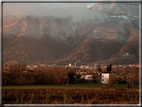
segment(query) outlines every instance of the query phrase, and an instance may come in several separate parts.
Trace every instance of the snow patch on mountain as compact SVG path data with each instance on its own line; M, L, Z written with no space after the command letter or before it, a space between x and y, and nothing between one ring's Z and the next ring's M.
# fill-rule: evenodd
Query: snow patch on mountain
M25 31L27 26L27 22L24 22L24 26L21 30L20 33L16 36L18 37L23 36L23 33L27 33Z

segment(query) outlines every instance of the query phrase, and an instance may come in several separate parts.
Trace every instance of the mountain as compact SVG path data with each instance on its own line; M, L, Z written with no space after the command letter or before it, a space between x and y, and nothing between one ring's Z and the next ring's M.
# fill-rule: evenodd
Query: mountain
M50 64L55 63L61 65L65 65L65 64L77 62L77 64L82 64L101 63L99 62L106 63L104 64L113 62L113 64L117 64L125 62L126 63L131 63L129 62L137 63L139 56L139 29L137 25L133 21L134 17L130 17L126 20L122 18L109 18L108 15L99 20L99 19L85 19L80 21L74 22L71 17L67 17L63 18L52 16L36 16L32 15L20 16L10 15L8 16L4 16L3 21L3 63L8 62L16 61L22 64L25 63L30 64L34 64L38 63L38 64L46 62ZM128 51L132 56L131 58L120 57ZM99 10L101 14L106 15L101 11ZM113 6L110 3L109 6Z
M98 10L103 13L113 14L117 15L115 14L125 14L129 16L134 15L138 16L139 14L139 7L138 9L139 5L138 3L118 3L112 2L114 3L95 3L92 5L87 7L89 8L89 9L93 11L94 10Z
M56 63L64 63L62 64L68 63L72 63L76 62L82 64L84 64L88 62L92 62L105 61L104 63L107 64L108 62L108 60L110 60L109 63L118 64L117 60L115 62L115 59L117 59L120 57L127 52L128 52L133 55L133 57L128 59L127 63L131 63L131 62L135 63L138 62L139 54L139 36L138 31L139 33L137 26L130 22L122 23L124 24L123 26L116 22L110 22L112 23L107 22L103 22L96 25L95 31L94 30L91 36L91 37L94 36L94 38L90 38L90 37L82 42L79 46L72 51L70 53L66 58L61 60L57 60ZM122 60L121 63L125 63L126 58L119 58ZM95 34L93 33L95 32ZM97 28L99 29L96 29Z
M56 35L59 33L67 33L68 35L68 31L60 32L58 31L54 32L58 26L57 26L53 24L58 24L50 20L54 20L53 18L49 18L49 20L45 23L45 20L48 20L44 18L41 19L37 17L33 16L28 16L23 18L22 18L15 22L9 25L3 27L3 61L9 61L14 60L12 59L19 61L17 62L22 62L26 63L27 62L32 63L38 61L54 59L59 56L55 53L61 53L61 54L67 51L68 49L65 44L67 44L61 41L56 40L58 39L60 35ZM60 49L61 48L65 51L60 51ZM48 30L47 28L50 26L50 27ZM49 30L51 32L48 34ZM57 21L59 21L58 19L57 17ZM53 25L53 29L52 26L49 25ZM62 41L64 39L63 37ZM45 24L43 24L44 22ZM52 31L53 30L53 33ZM55 36L57 37L54 37Z
M102 17L107 18L108 15L109 19L112 15L112 17L114 16L118 17L119 16L124 15L128 17L132 17L133 18L132 21L134 23L139 27L139 3L115 3L115 1L112 2L114 3L95 3L92 5L88 6L88 10L89 8L93 13L97 15L97 16L101 14L101 16L104 16ZM100 14L97 14L98 13Z
M88 39L84 41L80 44L80 45L71 52L69 56L62 60L57 61L57 63L62 62L65 64L66 63L72 63L77 62L79 64L84 64L90 62L95 62L99 60L104 60L109 58L113 55L117 54L117 53L122 46L122 45L117 42L112 41L108 40L107 42L100 40L92 39Z

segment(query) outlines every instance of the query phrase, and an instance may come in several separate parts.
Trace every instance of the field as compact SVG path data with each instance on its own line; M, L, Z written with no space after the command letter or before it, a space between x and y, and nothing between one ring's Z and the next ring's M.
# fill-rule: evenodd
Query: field
M3 100L3 104L138 104L139 102L139 91L136 89L130 90L132 89L127 89L125 85L119 84L113 85L115 86L111 89L105 89L101 88L102 86L102 84L89 83L82 83L78 84L70 84L66 85L60 84L41 85L17 86L4 86L3 89L2 94Z

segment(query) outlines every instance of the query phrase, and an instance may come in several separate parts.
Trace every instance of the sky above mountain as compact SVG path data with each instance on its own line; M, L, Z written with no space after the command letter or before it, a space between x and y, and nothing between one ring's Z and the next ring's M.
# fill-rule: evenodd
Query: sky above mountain
M73 17L71 18L75 21L79 21L85 19L91 18L94 17L94 13L93 15L91 11L90 12L88 8L87 7L88 5L92 5L94 3L4 3L3 6L3 13L4 17L6 15L30 15L43 16L47 16L64 17L62 18L67 17Z
M92 0L92 2L92 3L60 3L44 3L40 2L36 3L26 3L26 0L25 1L25 3L3 3L3 16L8 15L30 15L43 16L47 16L64 17L73 17L71 18L75 21L80 21L86 19L91 19L95 17L96 16L102 17L102 14L98 12L94 13L94 12L92 13L87 7L96 3L100 1L132 1L130 0ZM45 1L52 1L50 0L42 0ZM84 0L77 0L80 1L86 1ZM70 0L71 1L77 1L75 0ZM32 0L35 1L39 1L37 0ZM55 0L58 1L62 1L60 0ZM68 0L64 0L64 1L68 1ZM135 1L139 1L141 0L137 0ZM4 0L6 1L8 0Z
M92 5L94 2L105 1L125 1L123 2L128 1L135 1L133 0L90 0L88 0L93 2L91 3L85 3L86 6ZM22 5L20 5L21 10L22 9L27 8L29 11L32 10L31 8L35 9L33 8L35 7L31 6L30 7L26 4L26 2L26 1L30 1L29 0L21 0L19 1L24 1L25 3L22 3ZM11 7L14 8L17 8L18 11L20 9L16 7L19 6L17 4L15 5L15 3L11 3L15 6L13 7L11 6L13 5L9 6L9 4L6 8L8 7L9 9L7 10L10 10L9 12L14 14L15 12L14 13L15 9L13 12L13 8L11 11ZM57 3L48 3L44 4L41 2L42 3L38 3L44 5L46 7L54 7ZM61 8L68 6L64 3L65 4L61 3L61 5L59 5L59 2L58 5L59 6L61 6ZM41 0L44 1L62 1L62 0ZM79 1L87 1L85 0L76 0ZM38 0L31 0L32 1L40 1ZM77 1L75 0L69 0L70 1ZM142 1L140 0L134 0L137 1ZM24 4L25 4L28 6L24 6ZM8 0L3 0L6 1L10 1ZM67 1L68 2L68 0L65 0L64 1ZM32 5L34 4L30 3L28 4L32 4ZM70 3L66 3L69 4L70 4ZM13 0L9 0L11 1ZM4 4L6 4L5 2ZM36 4L38 4L37 2ZM17 1L18 3L18 0Z

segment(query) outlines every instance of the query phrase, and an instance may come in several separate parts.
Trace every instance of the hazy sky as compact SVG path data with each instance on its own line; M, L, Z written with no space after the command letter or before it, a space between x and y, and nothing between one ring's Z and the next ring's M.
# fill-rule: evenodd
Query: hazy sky
M64 7L68 6L66 5L71 3L63 3L65 4L64 6L62 2L61 4L63 5L58 5L61 3L36 3L42 5L46 7L56 7L54 6L58 7L56 6L66 8ZM97 2L98 1L142 1L142 0L88 0L90 1L94 2L93 1ZM86 0L42 0L43 1L88 1ZM14 7L13 7L9 5L8 7L11 9L10 7L15 8L17 7L17 9L19 8L24 9L24 7L27 8L31 8L27 5L27 6L22 7L24 6L20 5L19 7L15 5ZM87 6L88 6L94 3L83 3ZM30 1L39 1L41 0L30 0ZM2 0L5 1L14 1L12 0ZM29 0L19 0L21 1L25 1L25 2ZM20 1L18 0L13 0L16 1ZM20 4L25 4L26 3L22 3ZM10 11L9 11L10 13L13 9ZM14 10L15 12L16 10L16 9ZM14 4L13 2L12 4ZM29 4L31 4L30 2ZM5 4L5 3L4 2L4 4ZM31 7L32 7L32 6L31 5ZM0 7L0 9L1 9L1 8ZM29 10L30 10L31 9L29 9ZM17 10L17 11L18 11L19 10Z
M11 14L16 15L28 15L26 14L35 15L43 16L46 15L46 16L49 15L62 16L62 15L65 16L69 14L75 15L76 14L80 15L87 14L88 16L87 12L89 12L87 8L87 6L94 4L92 3L3 3L3 15ZM133 0L88 0L91 1L135 1ZM86 1L84 0L69 0L70 1ZM44 1L55 1L53 0L41 0ZM30 0L33 1L40 1L38 0ZM58 1L62 1L60 0L55 0ZM141 1L139 0L134 0L137 1ZM27 1L29 0L25 0L23 1ZM64 0L64 1L68 1L68 0ZM6 1L8 0L3 0ZM24 0L19 0L22 1ZM11 1L13 0L9 0Z
M32 13L36 13L38 16L38 13L39 15L38 10L44 11L42 12L47 11L49 10L47 9L69 9L74 8L78 9L76 8L81 8L81 7L85 9L86 8L87 10L87 6L94 4L95 3L3 3L3 13L4 15L9 14L16 14L17 11L17 14L21 14L20 11L25 13L27 14L30 13L28 14ZM46 15L45 12L44 15Z
M69 17L71 16L73 20L80 20L88 18L91 18L93 15L89 9L86 7L95 3L4 3L3 6L3 13L4 17L6 15L12 14L10 15L30 15L43 16L47 16L64 17Z

